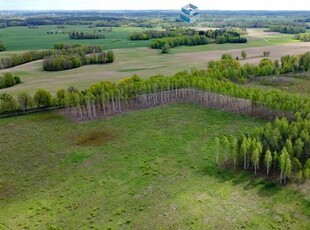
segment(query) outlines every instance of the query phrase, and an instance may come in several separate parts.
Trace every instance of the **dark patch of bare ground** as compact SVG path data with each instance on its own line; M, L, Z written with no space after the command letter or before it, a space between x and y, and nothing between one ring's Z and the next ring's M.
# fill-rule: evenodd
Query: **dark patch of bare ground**
M99 146L105 144L114 140L119 136L119 132L114 130L90 130L92 131L87 131L74 136L73 139L73 141L76 145L81 146Z
M13 182L5 181L4 181L0 179L0 200L8 198L8 197L14 193L15 189L15 184Z

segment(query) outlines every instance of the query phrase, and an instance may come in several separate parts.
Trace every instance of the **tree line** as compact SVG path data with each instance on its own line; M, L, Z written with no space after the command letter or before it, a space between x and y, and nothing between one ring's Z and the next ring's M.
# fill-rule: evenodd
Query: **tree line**
M296 35L295 34L294 38L301 41L306 42L310 42L310 33L300 33Z
M188 46L203 45L208 44L210 43L210 39L209 39L205 36L194 35L192 36L181 36L173 37L161 38L152 40L151 44L151 48L154 49L161 49L163 48L165 44L167 44L172 48L184 45Z
M74 32L69 32L69 38L72 39L78 40L85 39L105 39L105 35L100 33L81 32L77 32L73 31Z
M21 79L17 76L14 76L10 73L5 73L1 75L0 76L0 89L5 88L7 88L15 85L21 83Z
M286 25L273 25L275 26L270 26L268 30L268 31L273 32L278 32L288 34L294 34L305 33L306 31L305 27L300 26Z
M209 38L215 40L215 41L218 44L231 43L246 43L247 41L248 40L244 37L241 37L240 30L244 33L243 34L246 32L241 29L227 28L223 28L225 29L207 30L208 31L201 30L199 31L199 35L204 35Z
M132 40L148 40L157 38L172 37L180 36L184 35L191 36L197 34L197 33L194 29L186 28L168 28L165 30L149 30L138 32L134 32L129 35L129 39Z
M45 57L53 54L53 50L47 50L43 51L30 51L20 54L15 54L9 57L1 58L0 61L0 69L4 69L13 67L19 65L34 61L42 59Z
M106 52L102 51L99 53L95 52L91 54L87 55L85 53L81 52L76 53L62 54L52 55L45 58L44 57L43 65L43 69L46 71L59 71L77 68L83 65L94 64L101 64L112 63L114 60L114 55L113 51L108 51Z
M55 55L65 55L78 53L81 54L85 54L98 53L103 51L101 47L101 46L92 45L68 44L54 44L54 49L41 51L31 51L20 54L15 54L9 57L1 58L0 61L0 69L10 68L19 65L23 64L37 60L43 59L50 56Z
M310 70L310 52L300 55L296 56L292 55L287 55L283 56L280 60L275 60L273 61L267 58L263 58L258 65L250 64L245 64L242 66L238 60L234 60L230 54L223 54L221 60L215 61L210 61L208 64L208 71L220 79L228 79L232 81L241 83L245 82L248 78L253 77L266 76L282 74L291 73L296 73ZM246 57L246 52L242 52L241 55Z

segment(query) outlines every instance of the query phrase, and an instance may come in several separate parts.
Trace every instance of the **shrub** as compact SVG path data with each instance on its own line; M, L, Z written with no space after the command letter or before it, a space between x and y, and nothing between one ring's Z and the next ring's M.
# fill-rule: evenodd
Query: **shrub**
M16 84L22 83L21 82L21 81L19 77L16 76L12 77L14 76L10 73L4 73L4 75L2 76L0 76L0 89L3 88L5 88L13 86Z
M166 43L162 48L162 49L161 53L164 54L168 54L170 51L170 47L168 43Z

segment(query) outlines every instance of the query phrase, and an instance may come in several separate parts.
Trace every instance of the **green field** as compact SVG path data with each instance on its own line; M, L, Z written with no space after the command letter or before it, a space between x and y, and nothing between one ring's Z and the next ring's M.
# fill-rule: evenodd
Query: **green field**
M68 34L64 34L60 33L56 34L47 34L47 32L54 31L58 31L69 32L73 31L86 32L92 32L101 28L88 28L88 26L82 26L66 25L64 29L57 29L57 26L53 25L54 26L40 26L36 29L30 29L27 27L8 27L0 30L0 40L3 41L6 47L7 51L32 50L51 49L55 43L69 43L73 44L77 43L82 44L91 44L102 45L104 49L125 48L140 47L144 47L149 45L149 41L131 41L127 38L131 32L136 31L142 30L141 28L133 27L116 27L112 28L112 32L104 32L107 38L103 39L73 40L69 38Z
M43 113L0 120L0 144L1 148L0 169L0 229L7 229L128 229L266 229L270 228L281 229L308 229L310 225L309 193L303 194L288 187L281 187L244 173L220 170L215 164L214 154L215 148L213 140L216 136L251 129L266 123L256 119L207 109L199 106L179 104L165 107L133 112L105 120L82 123L76 123L54 113Z
M279 34L281 35L264 36L262 38L267 40L270 43L274 45L278 45L290 43L295 43L300 42L299 40L295 40L294 37L294 35L288 34Z

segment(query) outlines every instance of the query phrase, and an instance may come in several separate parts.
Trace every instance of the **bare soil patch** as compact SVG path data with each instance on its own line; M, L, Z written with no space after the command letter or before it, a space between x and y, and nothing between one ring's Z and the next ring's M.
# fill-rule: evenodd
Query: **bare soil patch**
M105 131L98 130L94 130L96 131L89 131L85 133L83 133L73 137L73 140L76 145L83 146L99 146L107 143L111 141L116 139L119 135L120 134L116 131L115 130L113 131L103 130Z

